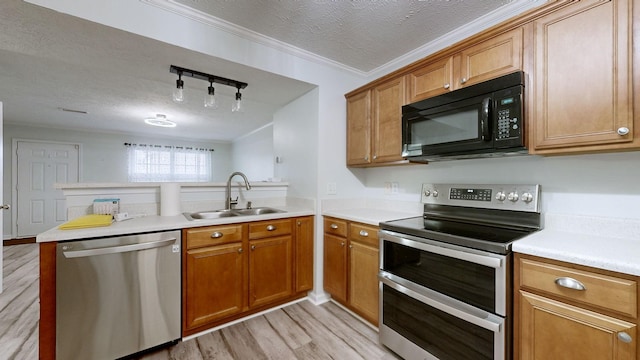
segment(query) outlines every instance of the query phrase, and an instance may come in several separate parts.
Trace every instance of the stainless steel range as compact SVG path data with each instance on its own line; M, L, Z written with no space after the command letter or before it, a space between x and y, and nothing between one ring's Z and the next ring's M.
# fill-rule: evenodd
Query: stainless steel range
M539 201L540 185L516 185L422 184L423 216L380 223L380 341L405 359L474 359L511 359L512 329L512 264L511 243L541 228Z

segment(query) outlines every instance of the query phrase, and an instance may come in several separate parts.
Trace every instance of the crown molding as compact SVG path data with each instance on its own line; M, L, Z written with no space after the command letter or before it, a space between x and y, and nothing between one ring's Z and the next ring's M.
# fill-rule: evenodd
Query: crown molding
M206 13L176 2L172 0L140 0L140 2L147 4L209 26L234 35L277 50L320 64L338 68L361 76L367 76L367 72L357 69L297 47L246 28L237 25Z
M245 39L303 59L323 65L337 68L364 77L369 77L375 74L392 71L414 61L434 53L501 22L539 5L547 0L516 0L474 20L430 42L392 60L387 63L369 71L363 71L294 46L232 23L179 3L173 0L138 0L141 2L209 26Z

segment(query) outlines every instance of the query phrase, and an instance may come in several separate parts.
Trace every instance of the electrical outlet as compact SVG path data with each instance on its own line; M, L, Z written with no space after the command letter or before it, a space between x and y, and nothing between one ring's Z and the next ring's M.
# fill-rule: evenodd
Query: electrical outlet
M384 194L386 195L390 195L392 189L391 182L385 182L384 185Z
M337 193L337 184L334 182L331 182L327 183L327 194L330 195L336 195Z
M392 182L391 185L391 194L398 194L399 192L399 186L398 182Z

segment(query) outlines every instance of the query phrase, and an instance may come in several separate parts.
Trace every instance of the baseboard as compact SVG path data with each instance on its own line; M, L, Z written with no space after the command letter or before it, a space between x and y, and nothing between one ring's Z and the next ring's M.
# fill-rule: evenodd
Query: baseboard
M323 292L317 293L313 292L309 292L307 295L310 302L317 306L327 302L331 300L331 297L329 293Z
M7 239L3 240L3 246L8 246L26 244L31 244L36 243L36 238L34 237L27 237L29 238L11 239Z

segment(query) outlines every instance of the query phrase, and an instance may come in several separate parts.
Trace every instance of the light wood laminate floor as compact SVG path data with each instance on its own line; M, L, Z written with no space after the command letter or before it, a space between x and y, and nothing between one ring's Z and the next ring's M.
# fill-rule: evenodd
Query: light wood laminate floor
M331 302L316 306L307 301L303 301L187 341L141 356L139 360L192 359L221 359L242 360L265 359L381 359L385 360L398 359L394 354L379 344L377 332ZM4 246L4 291L0 296L0 360L37 359L37 344L39 305L38 290L38 244Z

